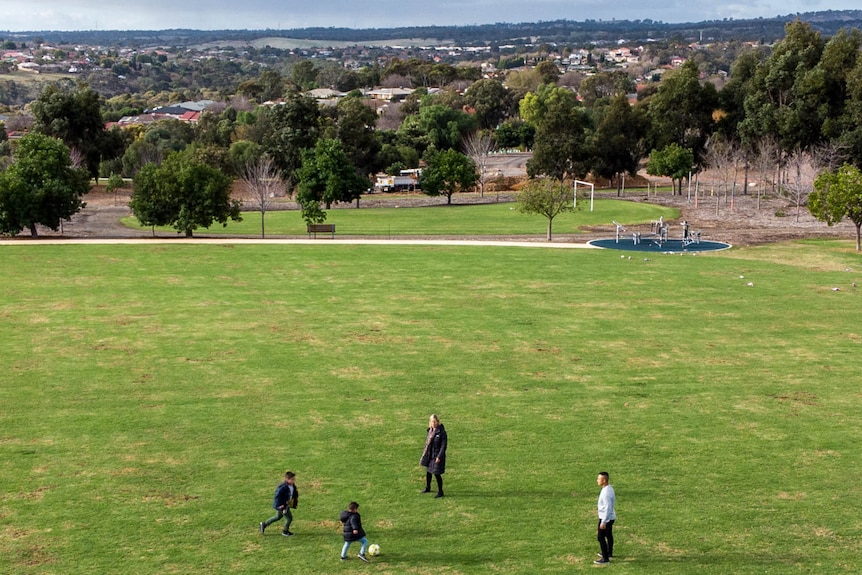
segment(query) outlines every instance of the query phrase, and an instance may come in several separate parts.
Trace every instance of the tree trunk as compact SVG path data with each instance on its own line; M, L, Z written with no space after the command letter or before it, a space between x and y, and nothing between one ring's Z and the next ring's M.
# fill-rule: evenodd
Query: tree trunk
M860 238L860 233L862 233L862 221L858 222L860 223L856 223L856 251L862 251L862 238Z
M38 236L38 232L35 223L31 223L29 226L31 237L36 237Z
M748 195L749 179L749 164L747 161L744 166L744 180L743 195Z
M265 224L264 220L265 216L265 212L261 210L261 237L265 239Z
M547 236L547 241L552 241L552 222L553 218L548 218L548 224L546 238Z
M452 195L450 192L448 195L447 193L447 205L451 205Z
M185 237L189 238L193 237L193 232L191 229L187 229L186 231L185 229Z

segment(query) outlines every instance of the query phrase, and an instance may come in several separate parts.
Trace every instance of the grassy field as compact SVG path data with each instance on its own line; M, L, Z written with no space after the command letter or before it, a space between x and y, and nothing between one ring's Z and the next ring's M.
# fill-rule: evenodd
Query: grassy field
M545 235L548 220L544 217L519 213L512 202L498 204L462 205L415 208L329 209L326 223L335 223L338 235L381 236L430 235ZM590 212L587 199L583 210L559 215L554 219L553 234L577 234L581 226L608 224L614 220L624 223L647 223L662 216L666 219L678 218L678 210L650 204L616 200L596 200L594 212ZM265 230L267 235L306 235L306 227L299 211L269 211L266 215ZM196 230L200 234L261 235L260 212L245 212L243 222L229 222L225 228L218 224L206 230ZM134 217L123 219L128 226L140 227ZM172 228L156 228L163 233L173 233Z
M803 242L696 256L622 257L614 251L394 246L6 246L0 249L0 350L0 574L344 573L358 570L392 574L583 573L595 569L595 473L607 469L617 490L616 560L606 570L642 574L856 573L860 570L862 397L859 387L862 311L853 282L861 282L862 259L849 242ZM438 413L451 436L444 500L422 495L420 456L428 414ZM366 530L384 553L371 565L340 561L339 511L351 500L359 500ZM272 492L287 468L296 472L301 497L291 540L279 536L275 525L261 538L256 524L269 516Z

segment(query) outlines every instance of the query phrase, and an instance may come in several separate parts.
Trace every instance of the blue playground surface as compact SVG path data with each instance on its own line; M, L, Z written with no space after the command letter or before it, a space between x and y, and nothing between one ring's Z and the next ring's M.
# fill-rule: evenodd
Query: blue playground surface
M625 238L621 237L618 240L614 238L593 240L587 243L600 248L641 252L664 253L688 253L723 250L732 247L728 243L704 240L684 242L680 239L665 239L660 241L654 238L643 238L637 243L630 237Z

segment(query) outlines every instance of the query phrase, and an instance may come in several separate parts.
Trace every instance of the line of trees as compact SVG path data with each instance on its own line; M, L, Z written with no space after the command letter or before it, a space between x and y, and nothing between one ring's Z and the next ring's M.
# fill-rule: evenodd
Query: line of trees
M703 79L695 60L689 60L631 99L631 82L618 72L604 72L572 85L548 66L511 73L506 80L480 79L459 90L466 77L437 78L436 83L454 82L440 91L418 88L403 102L381 108L354 90L334 106L322 106L296 89L315 69L298 67L291 81L270 70L262 74L256 85L280 101L272 106L255 105L245 95L237 95L204 111L196 126L172 119L143 127L105 130L101 121L102 101L89 86L47 88L33 106L34 132L59 139L69 151L72 164L84 168L91 177L121 175L136 180L132 206L141 221L153 225L168 222L183 233L237 216L234 204L222 197L220 182L245 178L253 203L263 212L268 208L257 187L248 183L251 168L265 161L280 182L267 193L295 192L307 222L324 221L327 209L339 202L354 202L371 184L369 177L381 170L391 173L425 164L420 186L428 195L445 195L449 204L457 193L484 187L488 180L484 163L495 148L531 148L533 155L527 166L529 177L564 181L591 176L619 182L625 174L635 174L645 160L649 173L672 178L677 194L691 175L709 168L719 176L719 186L735 190L736 170L746 173L741 193L748 193L749 180L794 198L799 210L805 207L815 174L848 165L862 166L862 31L847 29L826 40L808 24L798 21L787 24L785 38L768 50L752 48L739 54L721 91ZM156 185L155 181L205 168L211 185L197 187L197 193L222 198L205 218L176 197L164 197L177 182ZM387 73L428 79L447 70L415 60L390 63ZM177 214L166 215L153 203L163 202ZM260 97L257 88L240 87Z

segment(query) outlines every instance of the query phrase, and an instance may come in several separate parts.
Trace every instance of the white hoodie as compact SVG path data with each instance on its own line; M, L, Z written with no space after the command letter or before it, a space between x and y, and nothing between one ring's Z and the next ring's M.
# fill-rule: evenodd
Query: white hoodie
M615 510L615 493L613 487L610 485L605 485L601 491L598 500L598 518L603 524L616 519Z

